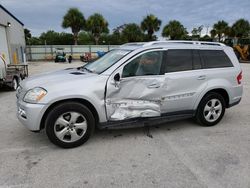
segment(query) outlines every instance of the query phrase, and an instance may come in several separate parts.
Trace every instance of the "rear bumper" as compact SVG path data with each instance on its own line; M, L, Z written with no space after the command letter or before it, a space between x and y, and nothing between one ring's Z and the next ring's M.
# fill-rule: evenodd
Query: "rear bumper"
M32 104L21 101L17 101L17 116L20 122L31 131L38 131L40 130L40 126L41 120L46 109L47 105L41 104Z
M236 101L228 105L228 108L232 107L240 103L241 99L242 98L239 99Z
M230 94L229 104L228 106L229 108L236 105L240 103L243 93L243 86L241 85L237 85L237 86L230 88L229 92L230 91L229 95Z

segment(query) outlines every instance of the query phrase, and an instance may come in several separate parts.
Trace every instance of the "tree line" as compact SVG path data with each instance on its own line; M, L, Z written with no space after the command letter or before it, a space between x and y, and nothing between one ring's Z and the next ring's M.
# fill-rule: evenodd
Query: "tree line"
M108 22L100 13L95 13L86 19L81 11L76 8L70 8L63 18L62 23L62 27L66 29L70 28L73 33L57 32L51 30L44 32L38 37L33 37L28 29L25 29L25 37L27 45L42 45L46 44L51 45L69 45L78 44L82 45L97 44L122 44L128 42L140 42L157 40L155 33L160 30L162 21L154 15L150 14L144 17L140 24L132 23L124 24L117 27L110 33L108 26ZM177 20L172 20L163 27L161 36L174 40L191 40L195 39L198 40L213 41L215 38L221 42L226 38L231 37L237 37L242 38L250 36L250 25L248 20L240 19L230 26L226 21L222 20L219 21L213 25L213 29L210 31L210 35L208 35L208 28L205 36L201 37L201 33L203 29L207 29L203 25L193 28L190 35L187 30L181 22Z

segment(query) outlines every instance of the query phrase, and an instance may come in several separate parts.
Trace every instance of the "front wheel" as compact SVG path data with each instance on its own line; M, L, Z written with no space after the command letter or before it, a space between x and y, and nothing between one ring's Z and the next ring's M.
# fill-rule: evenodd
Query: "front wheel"
M220 122L220 121L223 117L225 112L225 101L223 97L220 94L212 92L207 94L206 94L201 101L198 107L196 115L196 119L198 123L204 126L213 126Z
M95 121L93 115L89 109L85 106L79 103L75 102L67 102L60 104L53 108L49 113L45 121L46 133L50 141L56 145L65 148L71 148L79 146L86 142L94 131L95 125Z

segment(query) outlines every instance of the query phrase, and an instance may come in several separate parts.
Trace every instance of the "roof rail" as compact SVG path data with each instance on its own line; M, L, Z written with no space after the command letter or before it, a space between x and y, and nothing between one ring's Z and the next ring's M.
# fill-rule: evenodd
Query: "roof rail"
M155 41L144 43L143 47L145 47L155 45L171 44L186 44L201 45L207 45L222 46L226 46L225 44L217 42L213 42L201 41L187 41L183 40L185 41L179 40L170 40L166 41Z
M129 43L126 43L120 46L120 47L131 46L142 46L146 44L146 42L133 42Z

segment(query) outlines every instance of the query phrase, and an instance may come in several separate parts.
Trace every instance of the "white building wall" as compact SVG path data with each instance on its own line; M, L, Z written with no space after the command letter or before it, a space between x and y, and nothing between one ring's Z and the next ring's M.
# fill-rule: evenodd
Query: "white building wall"
M5 57L3 58L7 61L5 62L10 62L8 45L7 41L6 32L6 27L0 25L0 56Z
M6 32L7 44L8 44L9 56L10 62L7 63L22 63L23 61L23 55L25 47L25 38L23 25L20 23L10 15L4 10L3 10L0 5L0 23L1 27L5 27ZM10 23L10 26L8 26L8 23Z

